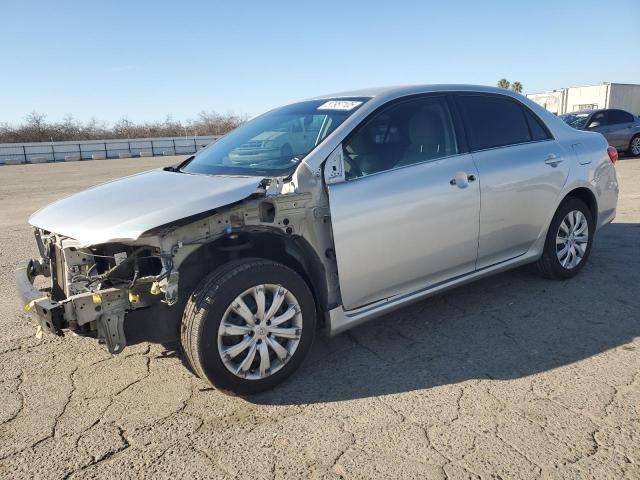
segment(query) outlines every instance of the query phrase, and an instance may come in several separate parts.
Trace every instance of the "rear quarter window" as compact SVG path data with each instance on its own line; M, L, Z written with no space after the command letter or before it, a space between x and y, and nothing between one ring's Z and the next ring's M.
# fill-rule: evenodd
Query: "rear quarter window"
M543 125L541 121L536 117L527 109L523 109L528 124L530 129L532 140L536 141L545 140L551 138L551 136L548 131Z
M479 150L528 142L535 138L532 134L525 110L514 101L496 96L484 95L459 95L457 100L461 114L467 127L471 150ZM539 139L547 138L548 134L535 118L532 118L531 129L535 131Z
M634 122L634 116L629 113L625 111L619 110L609 110L609 123L611 124L630 123Z

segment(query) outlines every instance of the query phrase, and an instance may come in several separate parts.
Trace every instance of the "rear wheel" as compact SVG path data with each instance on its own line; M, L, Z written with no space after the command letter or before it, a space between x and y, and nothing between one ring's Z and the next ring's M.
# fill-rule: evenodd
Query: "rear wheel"
M631 139L628 150L630 155L635 157L640 156L640 134L637 134Z
M205 278L189 299L182 320L181 337L183 350L191 367L202 378L206 379L217 388L238 394L252 394L271 388L287 378L300 364L310 348L315 332L316 315L313 297L306 283L296 272L281 264L272 261L259 259L243 259L226 264Z
M572 197L563 202L555 214L548 231L543 254L536 264L538 272L546 278L561 279L567 279L576 275L583 267L589 256L595 231L595 227L592 213L583 201Z

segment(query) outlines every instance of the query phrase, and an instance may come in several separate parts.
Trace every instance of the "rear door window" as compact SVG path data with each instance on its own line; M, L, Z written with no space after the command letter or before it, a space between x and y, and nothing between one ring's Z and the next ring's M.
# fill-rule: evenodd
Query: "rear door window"
M532 141L533 137L523 108L514 101L506 98L488 95L470 95L462 94L457 97L461 114L467 127L471 150L479 150L523 143Z
M620 110L610 110L608 116L609 120L609 124L613 124L630 123L634 122L634 117L630 113Z

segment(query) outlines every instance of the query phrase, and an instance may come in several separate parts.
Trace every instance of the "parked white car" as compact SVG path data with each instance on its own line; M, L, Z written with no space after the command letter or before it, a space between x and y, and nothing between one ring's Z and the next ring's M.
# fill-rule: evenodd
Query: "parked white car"
M246 395L272 387L289 376L302 362L319 327L334 334L439 292L505 270L532 262L545 277L561 280L575 276L588 260L596 232L615 217L618 187L614 165L618 154L600 134L576 130L525 97L502 89L453 85L377 89L324 96L276 109L252 120L178 165L123 178L58 201L31 216L41 257L20 263L15 277L26 308L36 314L41 328L59 335L67 330L96 338L113 353L121 353L127 344L143 340L179 341L192 370L222 390ZM50 276L50 289L38 290L31 284L37 275ZM249 162L237 153L248 148L257 152Z

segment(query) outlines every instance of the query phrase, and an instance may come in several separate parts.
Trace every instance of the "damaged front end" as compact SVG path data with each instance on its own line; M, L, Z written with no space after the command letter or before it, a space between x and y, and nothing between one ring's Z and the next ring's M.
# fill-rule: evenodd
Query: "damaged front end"
M112 353L120 353L126 345L144 341L172 344L179 338L179 326L184 306L189 296L204 277L226 262L242 257L270 258L295 268L311 282L322 306L338 304L339 296L336 267L333 252L328 209L315 200L311 192L296 192L290 183L277 178L263 180L252 194L241 200L202 213L181 218L147 230L135 239L119 240L102 239L106 243L88 244L38 227L34 230L41 258L21 262L16 271L16 283L26 309L37 316L40 329L60 336L66 331L96 338ZM123 238L116 232L111 232L111 238Z
M310 171L290 177L243 177L178 173L171 170L155 170L102 185L61 200L35 213L29 221L34 226L40 257L21 262L16 271L16 283L26 309L38 317L39 329L61 336L66 331L96 338L112 353L119 353L128 345L144 341L173 346L180 337L180 324L184 308L190 296L205 277L225 263L243 257L267 258L292 268L310 283L323 310L339 304L339 289L328 205L319 176ZM105 198L109 199L108 207L95 216L95 206L103 203Z
M40 329L61 336L66 329L80 335L95 337L112 353L120 353L127 344L124 328L125 315L134 310L144 309L162 302L172 306L177 300L177 290L178 274L173 269L171 252L162 252L159 247L112 243L88 247L83 247L75 240L35 228L35 235L41 257L20 262L16 270L16 283L24 304L24 309L37 315ZM45 277L50 280L45 288L39 289L33 285L38 277Z

